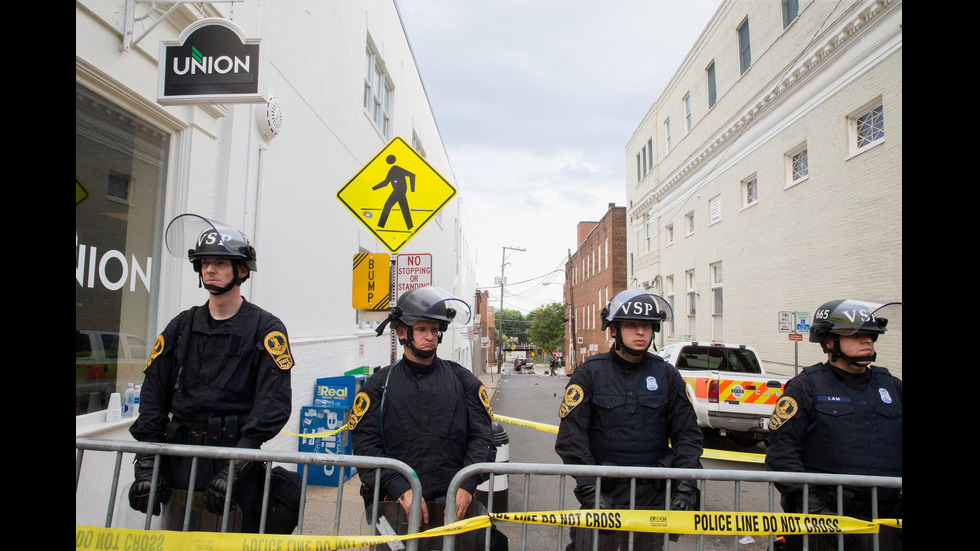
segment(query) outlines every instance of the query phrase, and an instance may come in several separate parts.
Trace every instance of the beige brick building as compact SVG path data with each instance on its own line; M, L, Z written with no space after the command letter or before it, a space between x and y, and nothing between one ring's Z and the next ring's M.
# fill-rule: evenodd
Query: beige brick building
M749 344L757 347L770 370L792 375L798 349L778 325L780 312L813 312L822 302L847 297L902 301L902 0L764 2L725 0L664 90L649 109L626 146L629 287L649 287L672 302L675 320L665 331L666 343L689 339ZM901 378L901 330L898 325L878 342L879 362ZM804 336L798 350L800 367L825 359L818 347Z
M577 226L577 250L569 253L569 259L565 266L566 282L564 289L564 299L566 311L566 370L570 371L588 356L607 351L612 342L607 339L607 332L601 329L600 313L614 295L627 287L626 244L626 208L610 203L604 216L598 222L582 221Z

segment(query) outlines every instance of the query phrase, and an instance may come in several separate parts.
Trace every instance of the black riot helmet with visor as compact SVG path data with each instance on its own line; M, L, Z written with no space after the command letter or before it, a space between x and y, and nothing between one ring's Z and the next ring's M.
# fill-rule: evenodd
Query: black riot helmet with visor
M450 323L456 321L465 325L470 321L471 311L469 305L464 301L437 287L431 286L426 286L406 292L400 296L395 307L391 309L387 318L377 329L377 335L381 336L385 327L390 323L392 330L400 325L410 326L406 338L399 340L400 344L407 346L417 355L424 358L433 356L436 351L420 351L414 347L412 327L420 320L432 321L438 324L440 344L442 340L442 334L447 330Z
M824 352L831 355L831 363L841 357L852 365L860 365L874 361L877 357L876 353L868 356L850 357L841 352L840 337L866 333L873 341L877 341L878 336L885 333L889 325L896 327L901 321L901 302L884 302L856 299L844 299L831 301L823 304L815 312L809 328L809 341L820 344ZM828 335L832 342L828 345L827 339Z
M652 333L660 332L662 323L672 321L672 310L667 300L660 296L634 289L628 289L616 294L610 301L606 308L601 311L602 329L606 330L611 323L616 326L615 344L616 348L637 356L644 354L646 350L635 350L628 347L623 343L619 324L624 321L650 322Z
M184 214L176 217L168 225L165 238L168 251L174 256L181 258L186 254L199 278L199 284L214 294L222 294L246 281L252 271L257 271L256 253L247 236L243 233L222 223L213 221L196 214ZM234 267L232 281L223 287L205 284L201 275L202 259L229 259ZM243 277L239 275L238 265L245 266L248 271Z

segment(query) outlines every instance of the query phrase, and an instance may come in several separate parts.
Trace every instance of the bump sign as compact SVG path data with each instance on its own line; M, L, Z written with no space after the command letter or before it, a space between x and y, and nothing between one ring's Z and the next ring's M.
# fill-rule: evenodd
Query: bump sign
M431 218L455 196L457 190L400 137L396 137L390 142L349 181L337 193L337 198L352 214L392 252L396 252L417 234Z
M389 307L390 299L390 256L386 253L358 253L353 256L352 305L353 309L374 310L384 310Z

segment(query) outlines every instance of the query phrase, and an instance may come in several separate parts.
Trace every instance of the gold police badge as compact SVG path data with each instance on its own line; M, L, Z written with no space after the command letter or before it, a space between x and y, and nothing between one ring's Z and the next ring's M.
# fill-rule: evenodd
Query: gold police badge
M577 405L584 399L584 391L578 384L572 384L567 387L563 397L563 401L559 409L559 414L560 418L564 418Z
M284 334L278 331L272 331L266 335L263 340L265 348L269 352L280 369L287 370L293 366L293 360L289 349L288 342Z
M481 384L479 391L479 396L482 403L486 409L491 419L493 419L493 413L490 401L488 392L485 386Z
M770 419L769 424L769 430L775 430L796 414L798 410L797 402L792 397L784 396L777 401Z
M148 369L153 360L161 354L165 347L165 341L163 336L161 333L155 340L153 348L145 366L143 369L144 373Z
M370 397L364 392L360 392L355 396L351 413L348 421L349 429L353 430L366 412L370 406Z

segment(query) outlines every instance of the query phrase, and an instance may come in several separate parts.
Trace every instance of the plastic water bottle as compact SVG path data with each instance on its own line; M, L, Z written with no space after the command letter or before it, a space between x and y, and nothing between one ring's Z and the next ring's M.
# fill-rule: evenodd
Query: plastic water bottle
M141 384L136 384L134 390L133 394L134 398L133 402L134 404L132 416L136 418L139 414L140 400L141 388Z
M133 383L128 383L128 387L123 395L122 414L123 419L133 417L134 399L135 389Z

